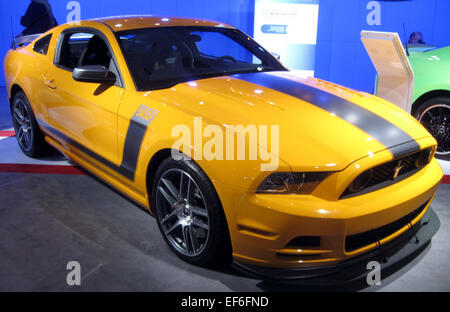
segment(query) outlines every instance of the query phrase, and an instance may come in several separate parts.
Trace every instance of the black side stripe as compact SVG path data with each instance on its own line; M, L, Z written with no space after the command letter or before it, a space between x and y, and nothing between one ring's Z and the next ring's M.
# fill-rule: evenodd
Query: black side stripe
M81 144L65 135L55 128L40 120L38 120L39 125L50 134L51 134L53 138L60 142L63 141L74 147L92 158L120 174L130 180L134 182L139 153L148 125L157 114L156 112L152 119L144 119L138 115L139 110L130 122L125 142L122 164L118 166Z
M108 160L81 144L62 133L58 130L44 122L40 120L38 120L39 125L47 132L56 140L61 144L65 142L70 145L71 145L85 154L106 166L122 175L131 180L134 180L134 172L129 171L122 167L117 166Z
M127 133L124 146L123 157L122 163L120 168L126 172L132 173L132 180L134 180L137 164L142 143L149 125L160 112L145 105L141 105L135 114L130 121L130 124Z
M234 74L232 77L278 91L308 102L329 112L334 114L362 130L385 146L396 158L413 152L420 151L420 147L414 139L401 129L388 121L356 104L329 93L289 79L265 73Z
M126 136L123 154L123 159L120 168L124 171L131 174L127 176L130 180L134 180L139 154L140 149L147 129L147 127L132 120L131 121Z

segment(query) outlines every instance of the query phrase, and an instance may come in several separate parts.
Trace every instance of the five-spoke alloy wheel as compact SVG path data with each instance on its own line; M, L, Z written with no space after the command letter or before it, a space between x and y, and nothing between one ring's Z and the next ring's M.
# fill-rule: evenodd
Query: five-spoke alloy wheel
M160 178L157 187L158 218L159 218L165 235L171 244L181 253L187 256L198 256L207 244L209 232L209 218L204 197L200 189L190 175L185 171L178 169L170 169L163 174Z
M159 228L164 238L173 251L184 260L197 265L216 265L226 263L231 257L231 247L226 219L218 196L213 185L202 169L193 160L176 160L169 158L162 162L157 170L153 181L151 207L156 216Z

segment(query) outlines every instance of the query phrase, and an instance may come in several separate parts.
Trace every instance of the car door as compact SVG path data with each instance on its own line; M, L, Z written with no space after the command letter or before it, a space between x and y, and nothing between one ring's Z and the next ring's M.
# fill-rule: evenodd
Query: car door
M49 126L73 148L103 163L117 165L118 161L117 144L117 113L123 97L124 91L120 75L114 55L106 38L99 32L92 29L70 29L63 32L60 37L57 45L54 63L51 67L47 76L47 86L52 95L46 103ZM101 65L110 69L116 77L116 81L112 83L96 83L75 81L72 76L74 68L86 65Z

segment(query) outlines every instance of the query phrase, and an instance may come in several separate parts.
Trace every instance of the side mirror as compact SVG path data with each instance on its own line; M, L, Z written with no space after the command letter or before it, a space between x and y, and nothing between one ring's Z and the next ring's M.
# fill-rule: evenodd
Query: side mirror
M278 60L282 59L280 58L282 57L278 54L274 52L271 52L272 55Z
M97 65L88 65L76 67L73 71L73 79L77 81L83 82L98 83L111 82L115 82L116 80L114 73L110 72L105 66Z

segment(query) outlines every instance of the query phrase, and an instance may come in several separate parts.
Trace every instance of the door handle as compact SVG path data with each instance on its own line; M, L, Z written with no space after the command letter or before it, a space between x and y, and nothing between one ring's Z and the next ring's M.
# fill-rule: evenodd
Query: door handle
M45 83L46 84L48 88L52 89L56 89L56 85L55 80L46 80Z

